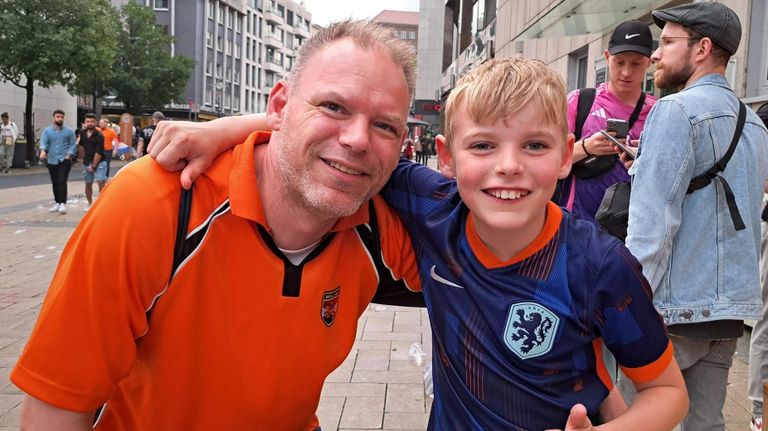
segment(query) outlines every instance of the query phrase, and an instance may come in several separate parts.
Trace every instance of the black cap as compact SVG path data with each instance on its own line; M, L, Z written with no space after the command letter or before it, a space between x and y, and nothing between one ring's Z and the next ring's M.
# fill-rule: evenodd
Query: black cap
M0 116L0 117L5 118L9 117L9 114L7 112L3 112Z
M608 50L609 54L614 55L624 52L630 51L639 53L648 57L650 57L653 50L653 39L648 25L638 21L625 21L618 25L613 32L609 41Z
M709 2L697 2L665 9L652 11L653 20L662 29L667 22L677 23L693 30L712 40L712 42L723 48L732 55L738 50L741 36L741 26L739 18L734 11L721 3Z

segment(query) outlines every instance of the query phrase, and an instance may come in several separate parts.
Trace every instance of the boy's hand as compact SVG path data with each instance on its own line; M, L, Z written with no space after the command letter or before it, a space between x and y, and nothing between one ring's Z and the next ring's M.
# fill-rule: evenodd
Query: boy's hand
M587 416L586 408L581 404L575 404L572 408L564 430L562 431L595 431L595 429L592 425L591 422ZM546 430L549 431L561 431L559 430Z
M193 181L211 165L218 153L214 148L211 141L219 138L211 126L211 122L199 123L184 121L162 121L157 126L148 149L148 154L167 170L176 171L182 169L181 180L182 186L186 189L190 188Z

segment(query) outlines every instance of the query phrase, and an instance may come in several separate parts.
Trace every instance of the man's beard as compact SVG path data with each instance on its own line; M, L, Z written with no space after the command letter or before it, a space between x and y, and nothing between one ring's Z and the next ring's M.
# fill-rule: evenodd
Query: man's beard
M62 126L63 124L63 120L61 121L56 120L55 119L54 124L58 126Z
M689 62L686 62L676 69L662 68L661 72L657 78L655 78L655 86L660 89L671 90L676 90L684 87L692 75L694 71L693 65Z

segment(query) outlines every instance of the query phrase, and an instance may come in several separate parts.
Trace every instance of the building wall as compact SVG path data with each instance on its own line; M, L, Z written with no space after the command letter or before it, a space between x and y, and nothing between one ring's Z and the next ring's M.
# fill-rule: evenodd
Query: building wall
M69 94L64 87L58 86L47 88L35 86L33 104L33 120L36 131L34 136L39 137L43 129L52 123L53 110L60 109L65 112L65 124L74 129L77 125L77 106L76 97ZM23 133L24 121L24 114L26 99L26 91L8 82L0 82L0 112L8 112L10 120L16 123L20 133Z
M444 27L444 18L445 12L444 1L438 0L421 0L419 11L418 55L417 64L416 99L424 99L439 100L442 75L443 37Z

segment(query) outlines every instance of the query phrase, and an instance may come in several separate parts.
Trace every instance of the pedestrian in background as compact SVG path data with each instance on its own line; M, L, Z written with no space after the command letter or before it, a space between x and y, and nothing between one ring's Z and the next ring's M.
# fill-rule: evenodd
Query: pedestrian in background
M750 345L748 387L748 397L752 405L750 431L762 431L764 394L763 387L764 382L768 382L768 201L764 205L761 217L761 247L760 270L763 308L761 320L757 321L752 331ZM768 129L768 102L758 109L757 114ZM768 192L768 182L764 191Z
M110 165L113 153L117 147L118 139L117 133L113 129L110 120L103 116L99 121L99 130L103 136L104 140L104 160L106 163L106 173L105 177L108 178L110 171Z
M1 116L2 122L0 125L0 172L5 173L9 173L13 163L15 145L18 135L18 129L15 123L9 120L9 115L7 112L3 112Z
M163 113L159 111L157 111L152 114L152 124L146 128L142 129L139 135L137 151L137 157L141 157L146 154L147 154L149 146L152 137L156 128L160 121L165 120L165 117Z
M99 188L99 192L101 192L106 182L107 163L104 156L104 137L96 127L96 115L89 113L85 115L84 129L81 131L79 144L82 149L83 159L83 177L85 184L85 194L87 201L87 205L83 211L88 211L93 201L93 186L94 179L98 184Z
M43 131L40 142L40 160L46 161L52 185L55 202L48 212L66 213L67 189L67 182L73 159L77 156L77 143L74 132L71 128L63 125L65 115L64 111L56 109L53 115L54 123Z
M669 330L676 358L684 377L690 400L690 410L681 425L681 431L719 431L724 429L723 409L729 373L738 338L742 336L744 320L759 319L762 311L759 287L760 226L761 206L768 169L768 132L753 110L745 109L730 87L724 75L730 58L738 49L741 37L741 23L735 12L721 3L696 2L652 12L653 19L662 30L658 48L651 57L657 66L654 75L656 88L680 91L660 99L650 112L641 139L637 159L628 172L633 175L626 245L638 260L654 294L654 302ZM716 164L725 167L710 174Z

